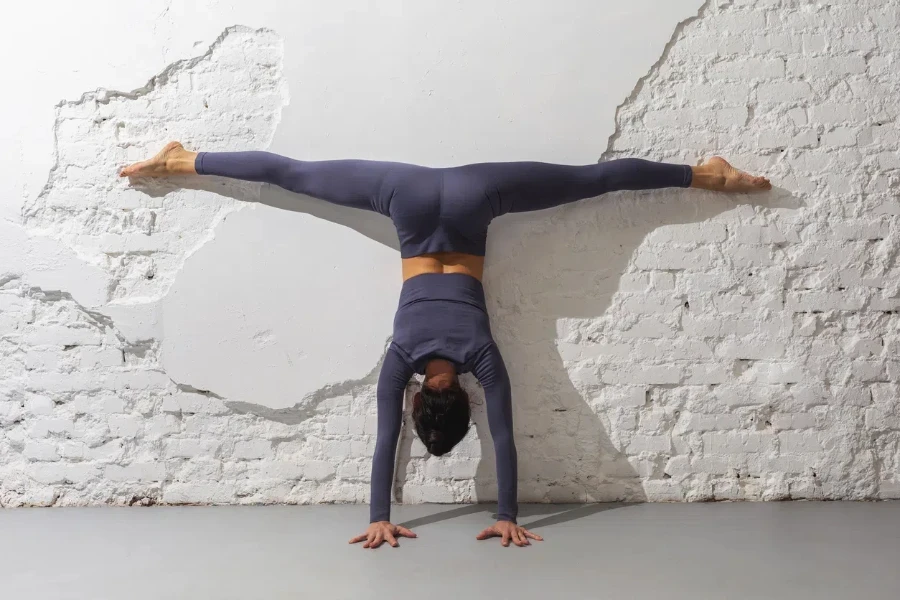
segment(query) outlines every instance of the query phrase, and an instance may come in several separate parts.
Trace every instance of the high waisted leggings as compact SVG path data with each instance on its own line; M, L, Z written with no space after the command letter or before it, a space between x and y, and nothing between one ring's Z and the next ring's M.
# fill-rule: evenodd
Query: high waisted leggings
M403 258L436 252L457 252L484 256L488 225L492 219L506 213L541 210L614 191L691 186L692 167L630 158L580 166L530 162L483 163L445 168L433 168L403 163L362 160L301 161L264 151L200 152L194 163L198 173L273 184L288 190L337 204L376 212L391 217L397 230Z

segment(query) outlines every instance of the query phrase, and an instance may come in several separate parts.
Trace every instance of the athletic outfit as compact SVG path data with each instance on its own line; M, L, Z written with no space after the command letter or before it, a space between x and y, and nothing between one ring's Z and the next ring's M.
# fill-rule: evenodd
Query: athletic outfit
M446 168L432 168L402 163L358 160L300 161L264 151L198 153L195 162L196 173L267 183L333 203L376 212L392 219L400 240L402 259L442 251L484 256L488 227L492 219L507 213L540 210L616 191L691 186L692 167L630 158L583 166L572 166L533 162L485 163ZM517 511L517 456L513 437L510 382L500 353L492 338L482 285L476 278L463 274L421 274L404 281L395 318L393 339L384 360L377 387L378 430L371 480L370 522L389 520L395 454L401 426L404 391L412 373L423 374L429 359L442 358L455 364L459 373L472 372L484 388L489 425L496 453L498 488L498 519L515 522Z

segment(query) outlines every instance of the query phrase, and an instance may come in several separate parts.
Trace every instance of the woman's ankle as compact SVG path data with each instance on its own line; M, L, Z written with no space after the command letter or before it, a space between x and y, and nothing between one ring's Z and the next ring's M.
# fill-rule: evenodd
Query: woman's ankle
M719 190L725 185L726 179L725 175L718 170L711 167L711 165L692 166L692 176L691 187L706 190Z
M198 153L184 150L174 157L166 159L166 171L172 174L196 174L195 163L196 157Z

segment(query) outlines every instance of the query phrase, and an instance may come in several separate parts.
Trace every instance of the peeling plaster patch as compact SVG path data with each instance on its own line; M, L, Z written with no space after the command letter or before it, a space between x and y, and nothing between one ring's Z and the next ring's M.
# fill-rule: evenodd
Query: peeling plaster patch
M255 403L232 401L224 402L227 406L237 413L253 414L270 420L290 425L300 424L314 416L323 401L342 396L358 394L370 386L376 386L384 358L384 353L375 368L363 378L327 385L309 394L301 402L295 403L291 408L271 408ZM388 343L385 347L386 354Z
M98 311L111 317L116 323L123 338L132 343L146 341L157 341L162 339L163 332L162 327L160 302L122 302L110 303L98 308Z
M83 305L94 307L100 306L106 302L110 283L110 276L99 268L79 260L72 254L71 250L56 240L30 234L20 226L8 222L0 221L0 256L4 257L0 270L0 277L19 276L27 277L29 283L37 287L48 289L66 290Z
M163 366L175 381L213 391L232 402L259 405L263 409L283 409L307 403L334 388L335 382L364 380L383 355L399 293L396 252L349 229L302 214L261 205L230 216L217 229L216 238L188 260L162 304L163 325Z
M119 332L112 318L79 302L68 292L38 287L18 276L6 276L0 280L0 289L7 298L0 303L0 314L4 319L4 327L0 334L3 341L15 346L15 350L3 356L4 361L17 354L26 357L24 379L4 382L9 386L29 389L30 372L35 371L35 375L49 367L55 369L65 366L63 371L70 372L77 370L84 381L94 381L98 389L106 387L121 372L118 367L127 367L124 350L134 348ZM86 347L103 355L99 362L81 356ZM65 360L57 360L63 355L53 355L48 348L65 352ZM28 356L34 357L41 354L39 362L29 366ZM75 375L73 385L77 389L79 377ZM59 391L66 393L65 386ZM17 297L20 301L10 301Z
M634 103L648 81L659 72L660 68L665 64L674 46L683 35L685 28L692 23L702 18L711 5L720 0L705 0L695 15L691 16L677 24L670 39L665 46L658 60L654 63L646 74L638 80L629 96L616 108L614 120L615 124L615 129L608 141L607 149L600 158L598 162L602 162L609 159L614 151L616 142L621 136L623 132L622 126L624 122L620 117L620 110Z
M259 186L234 182L216 187L217 195L201 189L182 189L177 186L191 183L174 179L130 182L117 176L123 165L152 156L169 140L179 139L189 148L212 150L227 148L262 149L270 144L289 94L282 76L283 41L273 31L236 26L228 28L202 56L173 63L142 87L129 92L103 90L85 93L79 100L60 102L56 109L55 135L55 163L41 195L23 208L23 221L28 230L60 239L85 260L109 273L111 280L110 299L158 298L164 295L187 256L212 238L214 227L225 215L242 207L241 203L219 194L250 200L258 199Z

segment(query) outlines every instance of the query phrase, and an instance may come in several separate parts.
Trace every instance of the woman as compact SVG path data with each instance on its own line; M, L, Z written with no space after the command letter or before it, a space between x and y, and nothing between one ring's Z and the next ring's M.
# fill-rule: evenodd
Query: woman
M412 412L417 434L432 455L444 455L466 435L470 418L468 397L459 385L458 374L472 371L484 388L489 426L495 447L498 485L498 522L480 533L476 538L502 537L502 545L524 546L542 538L517 525L517 456L513 437L510 383L500 352L492 339L482 283L486 237L490 220L506 213L540 210L614 191L686 187L729 192L755 192L772 188L768 180L739 171L718 156L697 167L626 158L582 167L532 162L486 163L449 168L431 168L408 164L359 160L299 161L267 152L190 152L177 142L170 142L153 158L125 167L120 176L213 175L267 183L330 202L376 212L391 218L400 237L403 283L393 336L377 384L378 433L372 468L370 524L366 533L349 540L353 543L365 541L364 548L378 548L384 541L395 547L399 536L416 537L409 529L390 524L390 496L396 447L400 431L404 390L413 373L425 374L422 390L414 396Z

